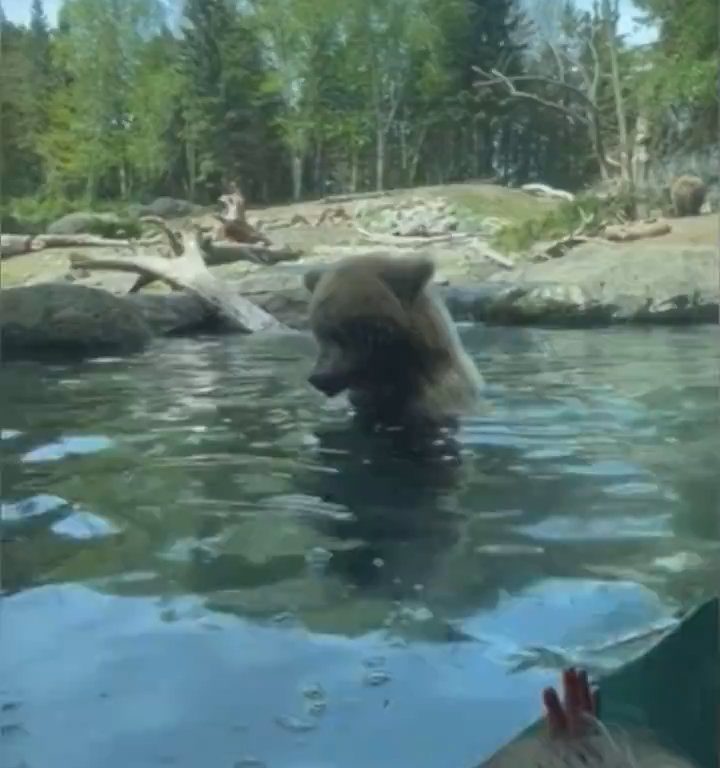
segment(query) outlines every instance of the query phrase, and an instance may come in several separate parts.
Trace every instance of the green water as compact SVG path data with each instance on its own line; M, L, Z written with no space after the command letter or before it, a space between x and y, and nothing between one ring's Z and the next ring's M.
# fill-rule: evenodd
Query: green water
M557 332L464 327L463 337L488 381L487 410L464 421L457 447L421 464L352 429L344 401L326 401L306 384L314 344L304 336L166 341L140 356L124 360L102 359L74 366L6 365L3 369L3 597L0 609L0 752L9 768L207 766L471 768L539 714L539 691L569 659L610 668L620 656L601 657L595 649L618 635L654 626L716 591L720 578L718 382L720 378L720 328Z

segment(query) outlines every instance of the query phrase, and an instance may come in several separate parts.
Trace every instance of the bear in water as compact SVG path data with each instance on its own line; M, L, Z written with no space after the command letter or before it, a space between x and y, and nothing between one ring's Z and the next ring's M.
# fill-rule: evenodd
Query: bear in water
M305 285L312 295L310 305L310 327L319 345L319 356L308 381L329 398L348 390L352 403L361 419L374 423L402 426L451 426L459 415L478 403L483 379L463 348L455 327L442 301L434 295L430 281L434 274L434 263L424 258L412 257L364 256L344 259L326 269L311 270L304 276Z
M704 182L699 177L692 175L682 175L673 180L670 191L673 207L676 216L680 217L689 216L695 216L699 214L706 197L707 192L707 188Z

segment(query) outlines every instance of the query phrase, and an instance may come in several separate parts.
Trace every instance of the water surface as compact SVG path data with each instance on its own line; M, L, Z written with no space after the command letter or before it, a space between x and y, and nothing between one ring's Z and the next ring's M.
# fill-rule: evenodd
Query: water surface
M166 340L140 356L64 366L12 364L3 368L3 588L0 666L0 749L13 766L274 766L397 766L470 768L537 716L540 689L568 659L612 667L621 655L602 656L596 649L617 636L658 625L715 591L720 578L718 383L720 368L719 328L551 331L463 328L463 337L488 381L487 408L463 422L456 452L445 451L420 463L383 438L363 436L351 426L345 401L326 401L305 383L315 348L306 336Z

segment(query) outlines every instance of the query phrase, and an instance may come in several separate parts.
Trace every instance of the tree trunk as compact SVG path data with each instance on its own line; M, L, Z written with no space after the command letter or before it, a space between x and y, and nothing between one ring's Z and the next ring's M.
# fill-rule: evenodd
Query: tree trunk
M634 207L634 194L635 194L633 173L632 152L628 129L617 54L616 38L617 18L617 6L613 9L610 4L610 0L603 0L603 10L610 61L612 85L618 126L618 135L621 157L620 155L621 174Z
M292 192L293 201L297 202L302 198L303 181L303 158L301 154L293 150L291 157Z
M192 141L186 141L185 150L188 179L188 196L191 201L195 201L196 187L196 156L195 147Z
M650 128L649 122L645 116L639 114L636 119L634 149L632 160L633 177L635 185L637 205L637 214L642 220L648 216L650 207L648 177L649 161Z
M357 191L359 171L359 153L356 149L352 151L351 164L351 169L350 192L354 195Z
M323 161L323 149L322 142L318 141L315 146L313 175L313 181L316 194L324 194Z
M403 120L399 126L400 152L401 175L404 183L409 183L409 179L407 178L408 160L408 152L406 134L407 129L406 124Z
M118 170L118 177L120 192L120 196L122 200L128 200L128 185L127 172L126 167L124 161L121 161Z
M381 192L384 188L385 154L385 133L381 126L378 126L376 133L376 190Z
M474 178L478 178L480 174L479 167L480 141L477 120L473 119L472 138L472 150L471 173Z

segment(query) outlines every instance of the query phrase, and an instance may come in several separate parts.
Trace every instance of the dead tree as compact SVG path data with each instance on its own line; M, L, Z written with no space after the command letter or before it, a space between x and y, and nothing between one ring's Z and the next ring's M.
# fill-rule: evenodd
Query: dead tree
M107 270L137 273L140 277L131 291L136 292L141 287L159 279L175 290L184 291L198 298L211 313L219 318L228 329L247 333L262 330L284 328L279 321L259 307L241 296L209 271L201 242L200 232L196 229L173 232L162 219L147 217L142 221L154 224L163 230L169 240L170 252L167 256L135 255L128 257L101 257L82 254L74 254L70 256L72 267L90 270Z
M267 245L271 245L269 238L250 224L247 220L245 199L237 185L233 183L230 188L230 192L221 196L218 200L223 206L223 210L218 216L222 226L222 239L243 243L254 243L261 242Z
M480 75L474 86L479 89L503 87L511 98L521 99L559 113L572 122L585 126L602 178L607 179L619 172L627 190L633 192L633 137L627 123L627 112L622 91L616 40L617 20L617 0L602 0L601 8L595 6L592 17L588 17L583 37L584 57L571 57L550 40L544 41L556 62L556 72L553 76L538 74L506 75L497 69L487 71L476 66L472 68ZM608 78L612 85L619 160L610 156L605 145L605 137L609 130L608 120L600 105L600 85ZM609 71L604 71L599 49L600 42L606 47L609 60ZM571 82L568 72L573 72L580 81ZM535 91L531 86L543 86L543 91Z

